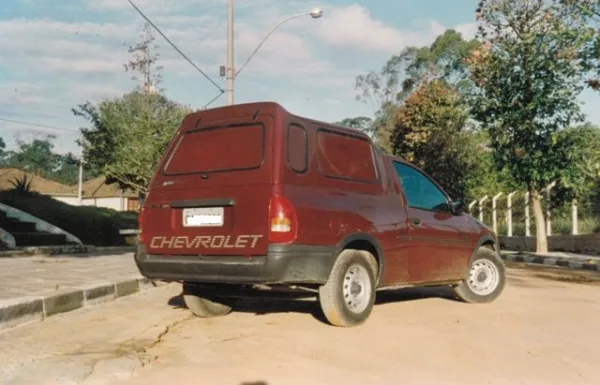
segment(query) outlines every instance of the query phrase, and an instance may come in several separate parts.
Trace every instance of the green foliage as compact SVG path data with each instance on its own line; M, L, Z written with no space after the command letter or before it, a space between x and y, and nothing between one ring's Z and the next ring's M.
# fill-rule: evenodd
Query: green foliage
M157 65L158 56L155 52L154 38L151 32L150 26L146 23L139 42L129 48L129 52L134 54L134 59L124 65L126 70L136 72L132 79L141 82L142 86L121 97L103 101L95 105L89 102L82 103L72 110L74 114L87 120L90 126L81 129L83 138L79 143L83 148L85 161L93 173L106 176L108 183L118 182L122 188L129 188L144 193L163 153L184 117L193 110L166 98L157 87L161 79L160 71L162 67Z
M399 54L391 57L379 73L372 71L365 75L359 75L356 79L356 87L359 92L357 99L363 101L370 101L375 102L376 111L387 103L396 103L405 100L422 82L434 79L440 79L461 89L469 84L468 69L465 60L479 45L478 40L465 41L460 33L454 30L448 30L441 35L428 47L407 47Z
M105 246L125 245L125 238L118 233L122 229L133 229L137 227L137 214L117 211L109 209L87 206L73 206L54 199L48 196L38 194L18 195L13 194L9 191L0 191L0 202L24 211L45 221L56 224L63 229L81 239L83 243L90 245Z
M16 178L10 182L13 186L13 189L9 191L15 194L22 195L27 195L31 193L31 187L32 179L28 178L27 174L23 174L21 178Z
M468 132L469 143L465 146L472 151L473 158L466 171L465 182L465 197L470 201L478 199L486 195L495 194L499 192L509 193L518 189L518 186L510 174L507 169L498 170L495 166L493 154L489 145L490 141L486 133L482 131L477 131L473 132Z
M80 144L83 146L85 159L93 170L106 176L108 180L118 181L121 186L144 192L168 144L185 116L192 110L170 100L160 94L134 91L122 97L103 101L96 106L87 103L74 110L75 114L85 118L90 122L91 128L81 128L83 139Z
M485 44L469 58L474 80L478 87L472 98L474 116L489 134L496 164L499 169L507 168L519 184L535 191L540 191L549 183L559 177L563 164L565 147L557 142L556 132L574 122L582 120L577 98L582 89L582 69L577 53L585 43L587 30L581 26L579 19L554 1L540 2L525 2L518 0L483 0L480 4L477 17L480 23L478 34Z
M555 140L559 149L560 158L556 160L561 162L561 166L559 170L559 184L555 196L561 199L557 203L577 199L587 201L591 200L597 192L596 188L600 179L600 128L594 126L590 124L577 127L573 127L557 132L555 136Z
M560 4L568 9L570 12L579 16L582 22L588 29L586 44L580 52L580 57L586 77L586 84L591 88L600 92L600 1L596 0L560 0Z
M2 148L3 140L0 144L0 155L3 167L14 167L39 176L69 185L75 184L78 179L78 160L71 152L64 155L54 152L54 142L55 136L49 135L43 138L36 138L28 142L21 140L16 141L18 148L14 151L3 152ZM86 170L84 170L84 177L88 178L96 175L92 175Z
M360 117L346 118L341 121L335 123L335 124L348 127L357 129L365 133L371 137L374 133L373 119L362 116L358 116Z
M410 95L396 112L395 123L387 139L391 146L393 153L415 164L423 169L441 184L450 195L456 198L464 198L466 174L473 160L473 148L469 148L470 141L469 134L463 131L467 117L467 109L459 95L442 80L435 80L424 84Z
M16 152L11 152L6 162L8 166L15 167L39 176L47 176L51 174L60 167L61 161L61 155L54 153L54 145L52 141L57 137L49 135L42 139L37 138L29 142L18 140L17 143L18 148Z
M390 134L398 125L396 113L399 106L416 90L424 84L437 79L442 81L456 92L461 98L472 85L465 60L480 44L475 40L467 41L462 38L461 34L453 30L448 30L437 38L431 46L419 47L407 47L400 54L392 56L379 72L372 71L367 74L357 76L356 80L357 96L358 100L371 103L375 112L375 118L371 127L372 134L380 146L387 151L394 151L393 146L389 142Z

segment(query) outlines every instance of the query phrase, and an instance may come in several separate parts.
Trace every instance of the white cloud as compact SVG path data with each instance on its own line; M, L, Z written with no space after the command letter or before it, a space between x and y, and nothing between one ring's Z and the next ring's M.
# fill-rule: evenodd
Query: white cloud
M357 55L364 51L382 62L408 45L426 45L445 30L445 26L436 21L424 20L401 30L374 18L365 7L354 5L336 7L313 0L236 0L235 41L235 59L237 69L272 27L287 17L305 12L316 6L324 8L324 16L317 20L304 16L287 22L272 34L246 68L236 83L240 95L250 89L253 98L289 97L290 93L302 99L309 99L327 104L326 110L341 109L353 102L355 76L370 69L362 67L362 60L338 62L331 52L331 47L338 47L339 51ZM127 0L84 0L78 4L78 22L70 22L36 18L18 18L0 21L0 71L8 71L10 77L21 81L0 86L0 99L7 102L0 106L0 113L11 112L10 116L47 119L47 124L71 127L84 123L71 115L70 108L86 100L96 102L105 97L116 97L136 85L123 70L123 63L131 58L126 47L135 43L141 31L144 20L131 6ZM155 22L172 41L219 84L224 88L224 79L218 76L218 67L226 63L226 0L134 0L137 5ZM165 81L163 85L174 99L186 99L184 103L201 104L211 98L215 89L166 42L155 32ZM467 37L475 29L471 23L455 27ZM29 82L33 79L41 79L44 83ZM9 89L16 84L19 92ZM198 91L190 91L190 87L198 87Z
M467 23L456 26L455 29L462 34L463 38L467 40L475 38L476 33L478 28L476 23L472 22L474 23Z
M144 12L148 11L149 12L171 12L185 7L191 5L200 5L208 3L213 3L219 0L206 0L202 1L186 0L134 0L134 4L140 8ZM135 10L127 0L84 0L84 4L88 9L93 10L121 11L129 9L133 11Z
M334 9L331 14L325 16L323 22L316 28L317 36L329 44L358 50L388 53L397 52L409 45L419 45L436 35L436 31L439 30L439 24L432 24L429 29L423 32L403 31L392 27L379 20L374 19L365 7L357 5L352 5L347 7Z

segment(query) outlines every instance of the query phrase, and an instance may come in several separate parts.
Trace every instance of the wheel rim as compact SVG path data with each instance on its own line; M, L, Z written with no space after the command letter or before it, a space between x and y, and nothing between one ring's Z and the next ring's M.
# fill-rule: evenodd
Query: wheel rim
M352 265L347 271L344 277L343 286L343 290L344 302L349 310L354 313L361 313L368 307L370 300L372 288L371 287L371 280L367 271L363 266L357 265Z
M499 271L495 264L486 259L481 259L472 263L468 279L468 286L476 295L485 296L490 294L497 288L499 281Z

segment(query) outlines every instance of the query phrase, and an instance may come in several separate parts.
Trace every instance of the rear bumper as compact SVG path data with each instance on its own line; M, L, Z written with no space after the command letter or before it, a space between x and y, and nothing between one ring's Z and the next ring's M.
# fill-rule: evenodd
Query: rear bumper
M241 256L171 256L147 254L143 245L138 245L134 257L140 273L147 278L170 281L203 282L249 284L270 283L326 283L335 261L335 247L287 244L274 244L269 246L267 255L248 258Z

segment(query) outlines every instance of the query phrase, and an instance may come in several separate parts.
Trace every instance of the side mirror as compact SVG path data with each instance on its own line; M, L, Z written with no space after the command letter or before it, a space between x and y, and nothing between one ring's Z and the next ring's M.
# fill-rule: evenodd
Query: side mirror
M452 201L450 204L450 209L453 215L460 215L466 211L466 207L465 203L461 200L455 200L457 201Z

